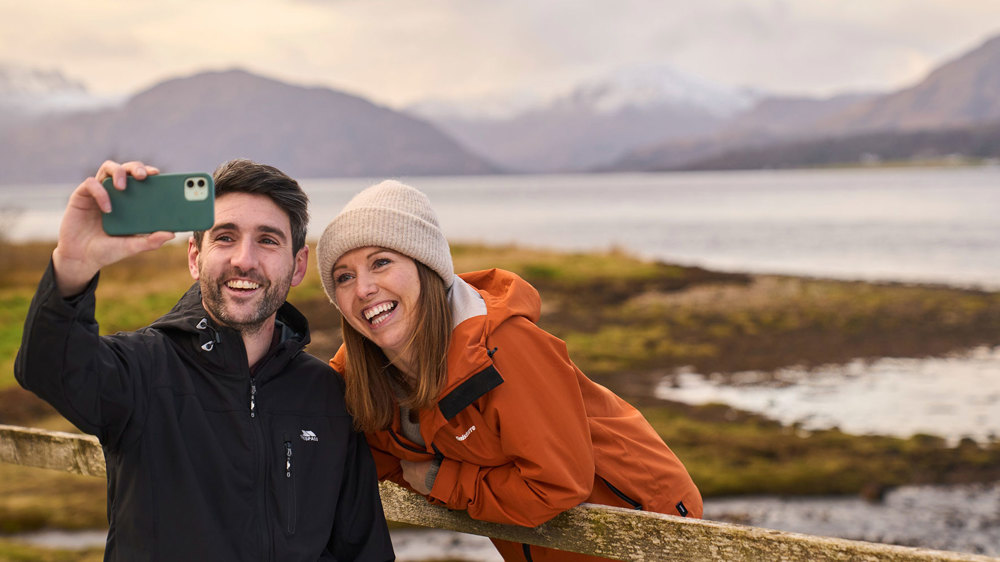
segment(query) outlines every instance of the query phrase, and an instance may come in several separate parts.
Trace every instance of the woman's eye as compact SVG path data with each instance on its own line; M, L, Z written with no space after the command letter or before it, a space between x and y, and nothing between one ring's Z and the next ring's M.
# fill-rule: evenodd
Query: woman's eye
M345 273L338 275L334 278L335 283L337 284L341 284L350 280L352 275Z
M378 258L373 262L373 267L378 268L389 264L392 263L391 259L387 258Z

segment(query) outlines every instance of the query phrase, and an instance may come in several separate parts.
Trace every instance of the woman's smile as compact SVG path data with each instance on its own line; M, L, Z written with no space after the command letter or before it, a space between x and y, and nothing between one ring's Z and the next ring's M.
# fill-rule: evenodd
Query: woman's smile
M365 319L375 328L393 316L393 312L396 308L399 302L393 301L391 302L384 302L371 307L367 308L362 311Z

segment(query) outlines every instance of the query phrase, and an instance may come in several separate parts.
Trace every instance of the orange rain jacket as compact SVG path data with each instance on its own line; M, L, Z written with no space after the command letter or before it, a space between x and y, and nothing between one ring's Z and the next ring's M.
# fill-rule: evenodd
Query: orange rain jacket
M538 291L514 273L496 269L459 275L449 293L455 324L448 353L448 379L436 408L419 412L420 431L426 446L415 444L402 435L398 410L390 429L367 434L380 479L389 479L407 488L398 459L415 461L442 460L428 500L451 509L465 510L475 519L534 527L571 507L588 502L701 518L702 498L684 466L637 410L610 391L587 378L569 358L564 342L537 327L541 303ZM493 540L505 560L583 560L591 557ZM338 372L344 373L345 353L343 346L330 362Z

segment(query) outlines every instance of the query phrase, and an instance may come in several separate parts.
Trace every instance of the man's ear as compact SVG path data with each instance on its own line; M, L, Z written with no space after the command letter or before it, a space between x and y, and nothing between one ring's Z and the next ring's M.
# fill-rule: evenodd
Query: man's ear
M198 265L198 258L200 254L200 249L194 237L189 237L188 252L188 258L189 272L194 280L199 280L200 277Z
M307 270L308 262L309 248L307 244L298 251L295 257L295 268L291 283L291 286L298 286L304 278Z

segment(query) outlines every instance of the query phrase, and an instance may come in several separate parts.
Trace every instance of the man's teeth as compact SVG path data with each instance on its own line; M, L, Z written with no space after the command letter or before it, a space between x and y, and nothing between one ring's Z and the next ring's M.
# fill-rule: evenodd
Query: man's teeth
M364 315L366 319L370 321L376 316L385 312L387 312L395 308L396 304L394 303L383 303L371 308L364 311Z
M227 282L227 286L231 288L238 289L257 289L260 284L245 280L236 280Z

